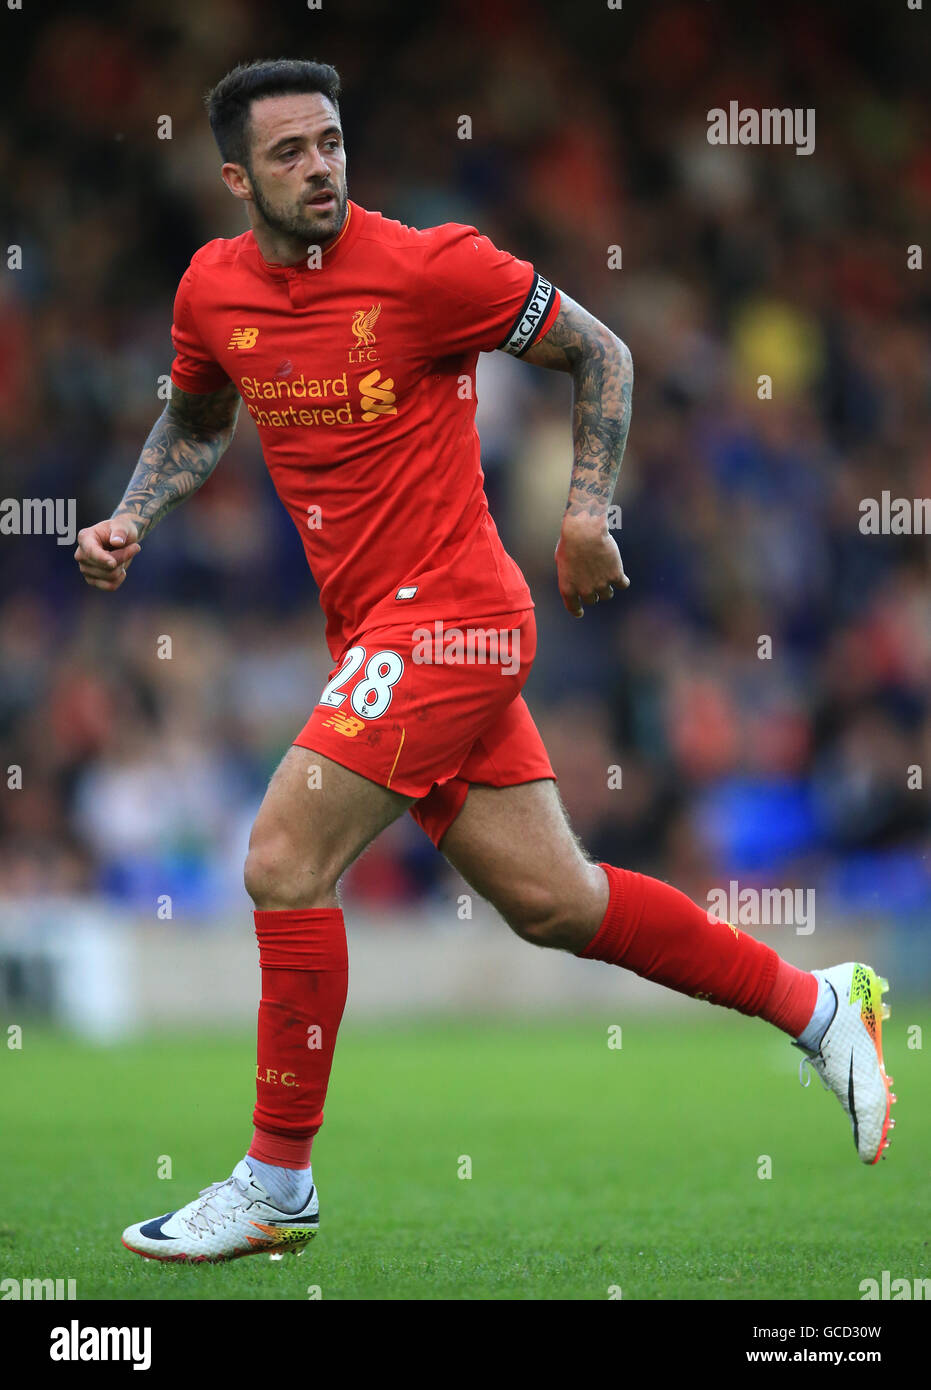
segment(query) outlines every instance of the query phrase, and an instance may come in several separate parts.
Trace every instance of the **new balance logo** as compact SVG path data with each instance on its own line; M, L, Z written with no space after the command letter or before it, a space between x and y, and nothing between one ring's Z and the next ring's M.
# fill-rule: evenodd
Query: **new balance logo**
M259 332L258 328L249 327L234 329L227 346L228 350L233 349L250 349L255 345Z
M365 721L338 711L334 711L323 723L323 727L330 727L344 736L354 738L365 726Z

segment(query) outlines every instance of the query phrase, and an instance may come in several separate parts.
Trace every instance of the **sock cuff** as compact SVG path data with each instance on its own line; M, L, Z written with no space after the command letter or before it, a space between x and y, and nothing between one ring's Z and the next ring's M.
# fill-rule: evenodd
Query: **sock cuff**
M812 972L799 970L777 957L774 968L772 984L760 1006L760 1012L773 1024L797 1040L812 1022L819 996L819 982Z
M246 1156L267 1164L291 1169L302 1170L310 1167L313 1137L286 1137L255 1127L252 1142Z
M348 946L342 909L258 910L254 912L255 930L259 946L260 966L264 968L301 971L348 970Z
M602 863L598 865L605 872L609 887L609 900L603 919L594 937L584 949L576 954L581 958L598 960L607 963L615 963L621 958L626 938L630 930L629 915L627 911L631 873L606 863Z

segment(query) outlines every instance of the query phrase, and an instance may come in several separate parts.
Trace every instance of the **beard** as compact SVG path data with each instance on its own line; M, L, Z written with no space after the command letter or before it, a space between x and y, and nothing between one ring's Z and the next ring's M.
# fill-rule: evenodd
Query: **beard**
M255 206L269 227L278 234L293 237L307 244L324 246L338 235L345 221L348 201L348 194L345 184L341 191L328 186L317 190L318 194L328 190L334 194L336 205L332 211L321 214L305 203L285 209L274 208L266 199L252 172L248 169Z

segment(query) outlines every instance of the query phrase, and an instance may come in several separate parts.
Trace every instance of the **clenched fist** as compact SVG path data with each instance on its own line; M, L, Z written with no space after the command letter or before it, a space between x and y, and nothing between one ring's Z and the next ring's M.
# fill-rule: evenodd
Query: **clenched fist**
M113 592L123 584L131 561L142 549L138 541L139 529L137 522L130 517L120 515L80 531L74 557L85 580L90 586Z
M593 604L613 597L615 587L628 588L629 584L616 543L601 520L592 517L567 515L563 521L559 543L555 554L559 589L566 609L576 618L584 615L583 604Z

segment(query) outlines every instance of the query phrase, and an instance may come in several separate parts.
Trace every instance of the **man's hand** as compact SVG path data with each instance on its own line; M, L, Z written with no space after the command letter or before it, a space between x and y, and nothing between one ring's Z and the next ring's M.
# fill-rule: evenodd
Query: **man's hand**
M89 585L108 591L114 591L124 583L129 565L141 549L138 539L139 529L135 520L127 515L118 515L79 532L78 543L74 557L82 574Z
M584 617L583 604L592 604L612 598L616 587L627 588L629 584L617 545L602 520L589 516L566 515L563 521L560 538L555 554L559 590L565 606L574 617Z

